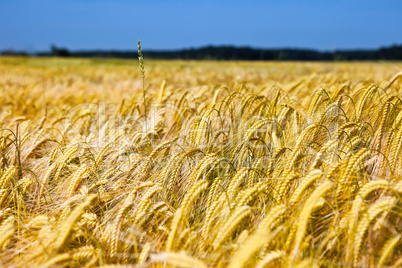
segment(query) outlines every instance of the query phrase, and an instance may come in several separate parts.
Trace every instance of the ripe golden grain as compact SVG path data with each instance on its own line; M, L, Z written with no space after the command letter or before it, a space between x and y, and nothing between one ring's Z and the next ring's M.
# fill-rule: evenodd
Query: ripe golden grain
M251 214L251 212L250 207L246 206L241 206L243 207L236 208L234 212L230 217L222 226L218 232L216 237L212 244L213 248L216 250L221 244L231 233L235 228L239 222L243 220L246 217Z
M295 261L299 254L300 247L303 239L304 238L307 225L310 215L316 205L317 200L326 192L330 190L333 184L329 181L326 181L319 186L317 188L306 201L300 212L299 218L299 222L297 224L297 228L294 245L292 252L292 261Z
M401 235L397 235L393 237L392 237L389 239L387 241L384 245L383 249L381 250L381 254L379 260L377 264L378 266L382 266L394 249L400 241L401 239Z
M168 264L174 266L186 268L207 268L207 266L201 261L185 254L186 253L179 253L165 252L167 253L163 253L156 255L151 256L153 262L160 262Z
M281 266L286 267L400 265L400 196L402 192L401 139L402 110L400 74L395 75L394 65L354 63L239 62L235 63L142 61L140 70L132 69L134 62L73 59L16 58L0 57L0 266L87 266L158 266L204 267ZM145 64L149 72L145 81Z

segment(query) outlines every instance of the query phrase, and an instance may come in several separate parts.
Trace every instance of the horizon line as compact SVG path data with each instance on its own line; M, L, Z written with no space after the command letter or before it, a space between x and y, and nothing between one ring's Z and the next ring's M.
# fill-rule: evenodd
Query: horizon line
M205 48L228 48L243 49L266 50L299 50L320 52L325 53L339 51L369 51L376 50L398 46L402 46L402 43L395 42L388 45L383 45L371 48L360 48L362 47L348 48L322 49L293 46L271 47L263 47L248 45L221 44L207 44L198 46L194 46L179 48L169 48L161 49L149 48L151 49L143 48L143 52L174 52L190 50L197 50ZM65 49L71 52L78 52L101 51L126 52L138 51L136 47L132 49L105 48L76 49L70 49L66 46L62 46L51 44L48 50L37 50L33 51L23 50L19 50L11 48L1 49L0 53L8 52L25 53L31 55L39 54L44 53L48 53L52 51L52 47L59 49Z

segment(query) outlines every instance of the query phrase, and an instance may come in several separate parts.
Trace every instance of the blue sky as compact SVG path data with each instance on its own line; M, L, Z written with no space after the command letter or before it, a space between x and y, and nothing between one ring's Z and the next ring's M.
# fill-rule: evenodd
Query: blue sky
M0 0L0 50L8 49L25 50L30 52L48 50L51 44L75 50L82 49L122 49L135 50L139 37L144 49L176 49L202 46L207 44L246 46L269 48L287 47L308 48L324 50L359 48L374 48L394 44L402 44L402 0L284 0L280 1L242 0L204 0L200 1L184 0L144 0L140 1L114 0Z

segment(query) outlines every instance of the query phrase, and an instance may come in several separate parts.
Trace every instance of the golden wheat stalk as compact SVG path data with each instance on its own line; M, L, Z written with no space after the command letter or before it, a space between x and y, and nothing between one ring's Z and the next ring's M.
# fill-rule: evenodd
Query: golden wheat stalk
M358 258L365 234L366 233L370 223L382 213L390 211L393 206L394 206L397 199L394 197L390 197L388 196L383 199L378 201L369 207L367 212L359 223L357 229L356 234L356 238L354 242L353 259L353 265L357 267Z
M59 252L63 247L66 243L73 229L73 226L84 212L87 207L96 199L96 195L90 195L81 203L74 208L74 209L58 229L58 232L54 235L56 235L54 242L53 241L51 245L55 252Z
M279 218L285 211L286 207L283 205L279 205L271 210L262 221L257 229L254 234L245 240L240 248L234 255L234 256L228 266L233 268L237 267L241 268L250 258L255 252L261 248L277 234L280 228L274 232L270 232L273 228L272 223L279 220Z
M255 267L257 268L261 268L265 267L270 263L275 260L282 258L286 256L286 254L284 251L280 250L275 250L277 251L272 251L267 253L256 265Z
M398 244L401 240L401 234L394 236L387 240L383 247L381 251L381 254L377 264L380 267L385 263L387 259L390 255L394 249Z
M196 199L200 193L206 189L208 185L208 182L204 180L200 180L194 184L184 198L180 206L176 212L173 219L172 224L171 230L169 234L168 239L166 243L166 251L170 251L174 245L173 242L175 236L178 228L183 216L187 214L188 210L189 211L192 204Z
M157 263L163 263L168 264L174 267L191 268L207 268L208 266L206 265L201 261L197 259L187 255L184 253L165 252L165 253L151 255L151 258L152 262Z
M325 181L320 185L316 188L309 198L308 198L303 206L299 216L299 220L297 224L297 229L296 233L295 240L292 252L292 263L299 256L299 252L302 241L304 237L308 221L310 217L311 213L315 207L317 200L324 194L331 189L333 184L329 181Z
M237 208L234 212L229 218L222 226L219 230L217 235L212 244L213 248L216 250L223 242L233 231L240 222L246 217L251 214L251 210L250 207L246 206L242 206L242 207Z
M0 228L0 250L1 252L5 244L10 238L10 237L14 235L15 231L15 227L13 223L11 222L7 222L9 223L3 224Z

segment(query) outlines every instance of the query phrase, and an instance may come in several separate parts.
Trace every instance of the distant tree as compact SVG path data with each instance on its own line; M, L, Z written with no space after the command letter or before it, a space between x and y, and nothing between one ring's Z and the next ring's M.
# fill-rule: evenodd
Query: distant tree
M51 52L53 56L63 57L67 57L71 56L71 54L69 50L65 48L59 48L54 45L51 45Z
M11 56L28 56L28 53L24 51L15 51L11 49L6 50L0 51L0 55Z

